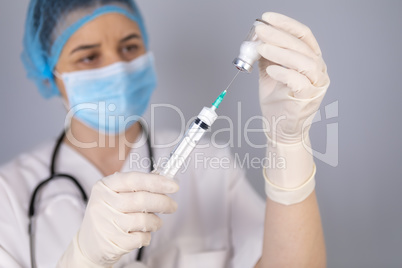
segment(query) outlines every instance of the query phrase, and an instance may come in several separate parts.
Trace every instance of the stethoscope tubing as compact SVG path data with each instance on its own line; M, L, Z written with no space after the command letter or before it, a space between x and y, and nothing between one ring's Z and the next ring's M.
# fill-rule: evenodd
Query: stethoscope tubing
M73 176L65 173L55 173L55 165L59 150L63 141L65 137L65 132L64 130L57 140L56 145L53 150L52 156L51 158L50 175L48 178L40 182L35 188L31 196L29 204L28 215L29 223L28 227L29 241L30 250L31 266L32 268L36 268L35 251L35 237L33 225L33 221L35 214L35 206L37 197L41 189L49 183L57 179L67 179L74 183L74 184L79 190L81 194L82 199L86 205L88 201L88 197L79 181ZM146 129L143 124L141 124L144 132L147 138L147 146L151 164L150 167L150 173L154 165L153 153L150 141L149 133ZM138 252L136 260L141 262L143 252L143 248L140 248Z

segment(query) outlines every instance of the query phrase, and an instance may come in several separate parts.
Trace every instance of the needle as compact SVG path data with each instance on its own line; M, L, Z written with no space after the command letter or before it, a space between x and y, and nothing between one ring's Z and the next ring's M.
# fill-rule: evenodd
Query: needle
M212 108L213 110L217 109L223 100L227 92L227 91L237 77L240 72L241 71L238 71L232 80L227 87L220 95L215 101L213 104Z
M225 90L226 92L228 90L237 77L240 72L240 70L239 70L234 77Z

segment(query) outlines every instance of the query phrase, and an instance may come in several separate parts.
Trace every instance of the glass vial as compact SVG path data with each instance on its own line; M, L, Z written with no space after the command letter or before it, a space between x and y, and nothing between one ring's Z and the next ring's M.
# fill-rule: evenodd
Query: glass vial
M243 72L252 73L254 63L259 60L261 56L257 51L257 47L263 42L259 40L255 30L257 25L264 24L270 25L263 20L257 19L254 23L249 33L246 38L242 43L240 48L240 52L238 57L234 59L233 63L237 69Z

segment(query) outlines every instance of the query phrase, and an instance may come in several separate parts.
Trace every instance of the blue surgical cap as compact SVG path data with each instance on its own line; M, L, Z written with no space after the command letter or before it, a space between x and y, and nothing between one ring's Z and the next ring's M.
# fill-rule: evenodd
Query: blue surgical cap
M21 57L26 70L28 78L34 80L41 94L45 98L60 95L54 79L53 71L58 61L61 52L68 39L80 28L85 24L104 14L111 13L119 13L124 15L137 23L141 31L146 48L148 48L148 39L142 17L138 8L133 0L31 0L28 9L25 27L25 31L23 43L23 51Z

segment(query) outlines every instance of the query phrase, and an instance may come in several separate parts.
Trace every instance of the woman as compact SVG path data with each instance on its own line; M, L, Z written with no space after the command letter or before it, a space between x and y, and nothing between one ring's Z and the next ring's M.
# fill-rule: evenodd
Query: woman
M269 24L257 26L257 33L263 44L257 49L262 57L260 61L260 93L261 107L267 128L268 154L275 154L286 159L286 168L264 170L267 198L264 220L264 205L248 184L243 172L230 160L230 168L215 169L198 166L191 162L187 171L177 175L180 187L176 182L150 172L147 168L134 165L128 160L135 154L139 159L167 157L172 148L147 146L147 135L139 120L146 108L156 84L152 55L148 48L148 39L139 10L131 0L32 0L29 7L24 44L23 60L30 78L34 79L43 97L61 96L69 112L71 122L55 147L54 142L43 145L0 168L0 201L2 205L1 221L0 260L2 267L27 267L36 263L40 267L122 267L136 264L151 267L325 267L325 248L314 185L315 168L312 157L304 147L309 144L308 125L319 106L330 83L318 44L307 27L283 15L267 12L261 18ZM220 158L230 157L229 151L210 147L197 152ZM171 133L150 133L158 144L167 144L171 139ZM55 176L31 198L37 186L49 176L49 168ZM82 184L82 191L78 191L73 179ZM82 201L87 193L89 197L87 205ZM35 214L31 221L27 215Z

